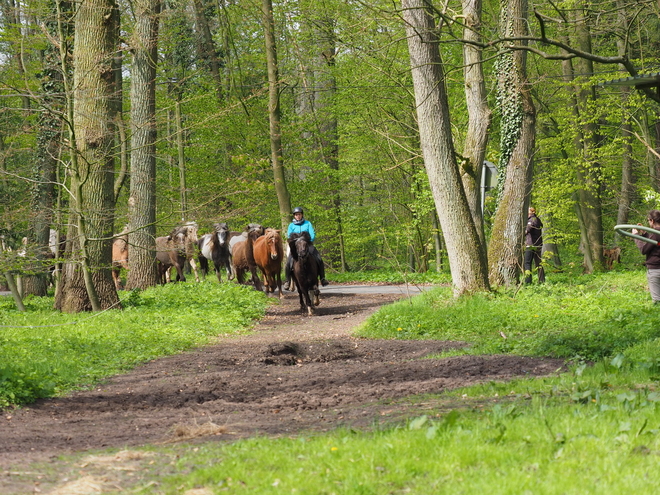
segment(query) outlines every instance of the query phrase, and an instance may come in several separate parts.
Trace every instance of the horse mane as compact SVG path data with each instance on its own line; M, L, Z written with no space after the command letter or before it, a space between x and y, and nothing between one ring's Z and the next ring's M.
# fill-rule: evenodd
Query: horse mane
M299 233L294 233L289 237L288 242L289 247L291 255L296 262L298 259L298 255L297 250L295 244L298 239L303 238L307 243L311 243L311 238L307 230Z
M255 231L259 233L259 235L263 235L264 233L264 228L261 224L253 223L249 223L245 229L244 231L249 233L250 232L255 232Z
M282 239L281 238L280 234L280 230L279 230L272 228L267 228L264 233L264 234L267 239L278 238Z

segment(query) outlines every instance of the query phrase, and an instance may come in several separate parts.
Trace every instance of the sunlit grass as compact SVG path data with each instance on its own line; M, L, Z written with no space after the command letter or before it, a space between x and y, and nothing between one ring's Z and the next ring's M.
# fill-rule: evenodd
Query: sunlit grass
M175 463L159 469L158 493L181 493L187 489L204 488L213 493L374 493L484 493L507 494L532 493L623 493L630 490L653 494L660 477L656 464L660 450L658 394L644 389L627 395L619 390L605 390L596 398L581 399L570 392L583 375L570 374L573 383L568 390L563 388L561 379L545 379L546 387L552 385L555 394L515 394L528 380L517 381L512 396L503 397L485 387L460 390L464 397L472 390L487 394L488 407L465 398L464 407L449 413L416 417L397 427L367 432L340 429L328 434L279 439L256 438L229 444L208 443L194 446L180 446L160 452L177 459ZM136 492L149 494L150 486Z
M660 337L660 313L652 304L647 291L644 272L612 272L590 277L575 277L566 281L508 289L456 299L452 295L451 288L443 287L430 290L417 297L382 308L361 327L359 336L377 338L459 340L472 344L470 348L452 353L510 353L522 355L547 356L593 360L623 352L637 346L648 346Z
M53 298L26 298L27 312L17 312L10 297L0 298L0 407L25 402L63 392L72 388L92 384L104 377L131 368L137 364L162 356L170 355L207 342L216 335L243 333L258 318L264 314L267 301L264 294L244 286L207 282L202 284L182 283L152 288L142 292L121 293L125 309L107 311L96 314L63 314L52 310Z

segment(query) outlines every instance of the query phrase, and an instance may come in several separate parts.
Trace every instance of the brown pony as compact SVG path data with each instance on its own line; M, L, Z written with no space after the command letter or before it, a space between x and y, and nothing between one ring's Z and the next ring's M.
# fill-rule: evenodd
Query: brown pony
M236 243L233 247L232 262L237 282L244 285L244 274L249 270L251 274L251 279L254 285L257 290L262 290L262 285L257 273L257 269L253 253L253 249L254 243L261 235L259 231L250 231L247 236L247 240Z
M269 228L265 230L265 234L254 241L253 250L254 261L264 276L264 293L275 292L276 287L280 299L282 298L281 267L284 255L281 235L279 230Z

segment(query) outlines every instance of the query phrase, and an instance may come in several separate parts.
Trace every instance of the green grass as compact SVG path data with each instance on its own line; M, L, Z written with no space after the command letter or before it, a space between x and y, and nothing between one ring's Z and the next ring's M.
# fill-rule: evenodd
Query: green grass
M328 494L478 493L507 494L655 494L660 480L660 363L659 312L651 304L643 271L620 270L591 276L572 276L556 273L548 283L453 300L450 288L436 288L428 293L381 309L359 330L362 335L385 338L433 338L469 341L472 354L496 352L562 357L572 360L571 371L540 379L523 378L507 382L490 382L423 398L426 414L395 426L381 427L375 421L372 431L341 429L325 434L301 434L286 438L255 438L229 443L211 442L142 448L148 455L138 461L140 477L124 476L114 482L116 492L172 494L189 493ZM78 478L84 474L79 457L71 457L30 469L50 471L52 481L65 471ZM164 303L163 312L174 312L176 307Z
M660 414L655 402L649 402L630 412L614 397L606 403L592 404L567 403L549 406L544 398L535 398L522 407L510 404L479 411L466 410L439 418L419 417L399 427L370 433L339 430L327 435L270 440L258 438L225 445L209 443L194 447L184 446L167 451L177 460L159 480L157 488L149 486L135 492L173 494L196 488L206 488L211 493L308 494L474 493L505 494L537 493L550 494L626 493L634 489L638 493L656 493L660 475L657 465L660 442L657 428Z
M243 286L207 282L199 284L182 283L152 288L142 292L121 293L125 309L108 311L95 314L63 314L52 310L53 298L26 298L26 313L16 311L11 297L0 298L0 407L24 403L65 392L74 388L92 385L102 378L131 368L138 364L163 356L177 353L194 346L206 343L214 336L244 332L258 318L264 314L267 301L263 294Z
M359 336L375 338L459 340L471 343L470 349L452 352L476 354L507 353L522 355L548 356L594 360L628 351L637 346L657 346L656 339L660 338L660 311L651 304L643 271L629 272L609 272L594 276L573 277L569 280L494 292L455 299L451 296L451 288L439 288L428 291L418 297L385 307L367 321L359 331Z
M660 451L660 393L656 390L657 380L647 368L633 366L624 359L616 358L589 368L580 366L560 376L542 379L521 379L506 383L488 383L438 396L439 409L394 427L374 428L370 433L341 428L330 433L272 439L258 437L231 443L212 442L142 449L154 455L145 457L140 469L149 472L142 482L126 481L134 493L178 494L194 489L206 489L200 493L263 494L298 493L328 494L471 493L515 494L527 493L544 494L656 493L660 477L656 462ZM443 399L451 398L454 408L449 412L442 408Z

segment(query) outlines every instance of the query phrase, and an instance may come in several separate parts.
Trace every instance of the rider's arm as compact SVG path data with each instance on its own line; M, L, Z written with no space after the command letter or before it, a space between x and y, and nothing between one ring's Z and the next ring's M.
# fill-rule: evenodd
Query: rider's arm
M314 242L315 238L315 231L311 222L308 222L308 233L309 231L311 241Z

